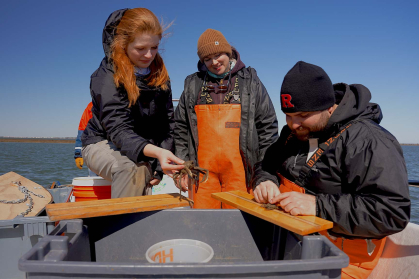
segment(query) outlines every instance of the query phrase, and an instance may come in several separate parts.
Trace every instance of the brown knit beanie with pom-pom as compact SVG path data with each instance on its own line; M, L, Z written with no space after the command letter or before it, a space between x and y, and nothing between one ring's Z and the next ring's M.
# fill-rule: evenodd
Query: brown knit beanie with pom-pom
M227 53L230 58L232 54L232 50L230 45L225 38L221 32L213 29L208 29L202 33L198 40L197 49L197 53L201 62L207 56L212 55L218 53Z

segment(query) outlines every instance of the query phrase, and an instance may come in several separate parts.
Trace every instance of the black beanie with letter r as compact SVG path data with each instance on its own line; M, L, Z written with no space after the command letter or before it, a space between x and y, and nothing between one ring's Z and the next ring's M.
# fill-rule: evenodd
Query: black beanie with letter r
M286 75L284 78L281 89L281 108L284 113L305 112L320 111L325 110L331 107L335 104L335 96L332 82L327 74L321 67L301 61L299 61L294 66Z

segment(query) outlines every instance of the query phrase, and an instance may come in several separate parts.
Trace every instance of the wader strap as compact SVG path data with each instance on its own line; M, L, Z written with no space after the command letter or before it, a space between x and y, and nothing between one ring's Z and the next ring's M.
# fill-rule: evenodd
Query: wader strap
M202 85L200 97L200 104L205 105L205 104L209 104L213 103L213 99L212 98L208 92L208 90L206 80L207 72L204 77L203 85Z
M360 120L356 120L354 121L348 122L336 135L331 137L326 141L323 143L319 144L319 147L305 164L304 164L299 173L299 176L295 181L296 184L303 188L306 183L308 177L309 177L311 169L312 169L322 155L339 136L341 136L348 128ZM307 192L312 192L306 189Z
M241 103L239 90L238 77L236 76L233 90L226 94L223 104L239 104Z

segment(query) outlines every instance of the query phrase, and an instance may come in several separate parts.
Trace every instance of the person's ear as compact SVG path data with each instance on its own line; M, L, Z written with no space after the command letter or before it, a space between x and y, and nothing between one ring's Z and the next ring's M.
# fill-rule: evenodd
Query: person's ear
M327 109L327 110L330 116L332 114L337 107L336 103L335 105L334 105L331 107Z

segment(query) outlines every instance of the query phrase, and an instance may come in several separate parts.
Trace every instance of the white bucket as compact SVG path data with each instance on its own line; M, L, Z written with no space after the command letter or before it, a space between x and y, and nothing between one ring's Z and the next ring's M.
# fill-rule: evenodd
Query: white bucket
M214 254L212 247L205 243L200 241L188 239L174 239L157 243L150 247L146 252L146 259L151 263L194 263L198 262L203 263L209 262L212 258Z
M74 185L81 186L110 186L111 184L111 182L99 176L93 176L88 177L77 177L73 178L72 184Z

